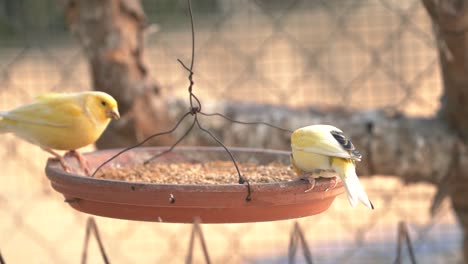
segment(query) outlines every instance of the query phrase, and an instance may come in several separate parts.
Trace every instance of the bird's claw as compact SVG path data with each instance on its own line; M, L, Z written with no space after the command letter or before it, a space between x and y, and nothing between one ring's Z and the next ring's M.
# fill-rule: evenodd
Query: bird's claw
M334 189L336 186L338 182L338 180L335 176L334 178L331 178L330 181L333 182L333 186L332 187L328 187L325 191L326 192L330 190L330 189Z
M315 185L315 181L316 181L312 174L308 173L304 173L300 178L301 180L305 181L310 185L309 188L304 191L304 192L308 192L314 189Z
M59 161L61 165L65 172L70 173L73 171L72 169L66 162L62 157L56 157L52 159Z
M87 176L91 176L91 174L87 160L86 160L82 154L75 150L71 150L64 155L67 157L75 157L78 161L80 167Z

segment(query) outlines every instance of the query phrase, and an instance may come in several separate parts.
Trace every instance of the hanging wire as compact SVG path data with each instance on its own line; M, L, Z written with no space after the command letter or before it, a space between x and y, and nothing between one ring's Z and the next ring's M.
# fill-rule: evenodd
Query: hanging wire
M258 121L250 121L252 122L241 121L235 120L227 116L220 113L205 113L200 111L199 113L202 115L207 116L218 116L223 118L233 123L236 123L246 125L264 125L273 128L277 129L284 132L293 133L293 131L292 130L283 128L266 122Z
M108 257L106 253L101 239L97 225L93 217L89 217L87 221L86 228L84 243L82 254L81 263L83 264L87 263L87 257L89 241L91 233L91 231L94 236L98 244L101 255L103 259L104 263L109 264L110 262Z
M251 188L250 183L247 179L243 177L237 164L233 155L229 149L217 138L208 130L202 127L199 122L197 116L196 118L196 122L200 130L204 131L206 133L212 137L216 142L222 146L229 155L234 164L235 167L238 174L238 183L241 184L247 183L247 194L246 201L251 201Z
M172 145L171 144L170 148L159 153L146 160L143 164L146 165L150 163L150 162L167 153L172 151L190 132L193 128L196 122L196 119L194 118L193 122L183 135Z
M143 145L144 144L150 140L156 137L164 135L173 133L187 116L192 113L188 112L181 117L173 128L167 131L159 133L154 134L148 137L142 141L132 146L125 148L114 155L108 159L98 166L94 172L93 171L92 177L95 177L98 171L107 164L118 157L122 154L128 151L136 148Z
M192 46L190 66L187 66L181 59L176 59L189 74L188 76L189 84L188 88L190 108L188 112L184 113L173 128L167 131L151 135L142 141L132 146L123 149L99 165L93 173L92 177L96 176L97 172L104 166L124 153L128 151L143 145L151 139L160 136L173 133L187 116L191 115L193 116L193 120L190 126L180 138L167 149L155 155L144 161L144 165L148 164L159 157L171 151L181 142L185 139L192 130L196 124L199 129L208 135L227 152L235 168L238 175L238 180L239 184L247 183L247 192L246 201L251 201L251 186L248 180L242 176L241 172L233 154L212 132L202 126L197 115L200 114L206 116L219 116L233 123L248 125L263 125L280 130L284 132L292 133L291 130L283 128L264 122L248 122L235 120L220 113L206 113L202 112L202 105L200 99L194 94L193 90L194 82L193 78L194 72L193 70L195 58L195 32L193 14L192 8L190 0L187 0L191 25Z
M251 187L249 181L243 177L241 173L237 163L233 155L227 147L216 137L208 130L201 126L197 114L201 113L202 107L201 101L198 98L193 92L193 84L194 86L193 76L194 74L193 69L195 57L195 31L194 27L193 14L191 6L191 2L192 1L188 0L189 11L191 24L192 34L192 55L191 60L190 67L187 67L179 58L178 61L189 73L188 80L189 78L189 86L188 88L190 105L190 109L189 113L194 116L194 121L190 127L183 136L176 141L166 152L170 151L188 135L196 123L198 128L202 131L206 133L223 148L228 154L230 158L234 165L238 175L238 180L239 184L247 183L247 192L246 201L251 201ZM158 157L162 155L160 153L143 162L146 164ZM193 103L194 99L196 103L196 107Z

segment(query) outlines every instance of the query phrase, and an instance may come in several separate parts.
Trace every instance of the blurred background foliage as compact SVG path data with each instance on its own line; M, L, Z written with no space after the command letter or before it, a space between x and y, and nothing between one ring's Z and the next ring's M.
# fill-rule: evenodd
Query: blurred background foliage
M394 109L412 115L431 117L439 110L442 87L437 51L430 20L420 0L404 1L380 0L321 1L239 0L194 0L197 45L196 82L195 90L209 110L210 101L228 100L262 104L285 105L289 107L340 106L362 109ZM390 263L395 257L397 223L402 220L408 224L418 260L422 263L461 263L460 245L463 238L461 229L448 201L444 201L440 213L433 219L429 214L430 200L437 188L424 182L408 186L397 178L377 176L361 180L377 208L371 215L366 207L350 208L344 196L339 196L327 213L298 220L305 232L315 260L325 263ZM47 153L9 135L0 138L3 177L0 182L0 249L8 263L27 263L31 254L44 263L70 263L79 258L87 215L72 210L51 187L43 172ZM42 92L92 89L86 56L68 30L62 2L55 0L0 0L0 111L29 101ZM155 23L160 31L147 39L145 54L152 75L171 96L186 98L187 74L177 62L178 58L189 62L191 44L189 19L185 0L141 0L150 25ZM96 217L105 245L112 260L118 263L183 263L190 227L186 225L155 223L141 223ZM289 234L293 225L292 221L231 225L204 225L208 247L216 263L285 263ZM97 262L100 258L95 246L90 258ZM292 99L291 90L297 95Z

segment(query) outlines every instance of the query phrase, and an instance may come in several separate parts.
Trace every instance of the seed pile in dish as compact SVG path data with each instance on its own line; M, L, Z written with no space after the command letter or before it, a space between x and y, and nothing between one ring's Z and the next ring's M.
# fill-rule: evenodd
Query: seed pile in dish
M172 184L229 184L238 183L238 175L234 165L231 161L212 161L201 163L180 162L174 163L152 163L145 165L141 164L137 164L127 167L110 167L101 169L96 175L97 178L102 178L112 180L119 180L133 182ZM297 176L290 166L276 162L273 162L265 165L260 165L253 163L238 163L239 168L243 176L248 179L251 184L260 183L268 183L289 181L297 178Z

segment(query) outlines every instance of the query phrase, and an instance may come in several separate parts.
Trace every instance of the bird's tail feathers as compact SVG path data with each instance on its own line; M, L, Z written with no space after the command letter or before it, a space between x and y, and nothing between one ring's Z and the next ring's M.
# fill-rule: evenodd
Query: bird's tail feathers
M371 209L375 209L372 203L369 199L359 180L355 171L355 166L347 165L344 172L344 177L343 181L347 192L348 201L352 207L355 207L358 203L360 201L365 205Z

